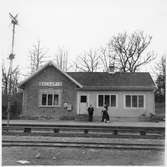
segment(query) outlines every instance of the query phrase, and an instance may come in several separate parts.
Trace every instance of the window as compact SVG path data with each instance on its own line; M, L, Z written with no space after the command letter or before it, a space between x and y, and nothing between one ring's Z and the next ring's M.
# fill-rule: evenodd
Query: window
M52 97L53 95L52 94L48 94L48 105L52 105Z
M51 89L45 90L46 89L42 90L44 89L40 90L40 96L39 100L40 98L39 103L40 107L53 107L60 106L60 101L61 99L60 100L61 95L60 97L61 94L59 90L51 90L53 89L49 90Z
M116 105L116 95L111 95L111 107L115 107Z
M129 108L144 108L144 95L126 95L125 98L125 106Z
M126 98L126 107L131 107L131 96L127 95Z
M137 96L132 96L132 107L137 107Z
M80 96L80 102L82 103L86 103L87 101L87 96Z
M139 108L143 108L144 106L144 96L139 96Z
M116 107L116 95L98 95L98 106L101 107L105 105L109 106L110 107Z
M58 105L59 103L58 104L59 100L58 102L59 96L60 95L54 94L54 98L53 105Z
M109 100L110 96L109 95L105 95L105 105L109 106Z
M42 94L42 105L46 105L46 99L47 101L46 97L47 99L47 94Z
M103 95L99 95L98 98L98 106L103 106Z

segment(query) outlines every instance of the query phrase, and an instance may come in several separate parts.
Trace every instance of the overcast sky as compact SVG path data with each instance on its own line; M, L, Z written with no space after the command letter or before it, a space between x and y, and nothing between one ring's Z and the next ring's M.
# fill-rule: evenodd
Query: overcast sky
M11 40L12 26L10 23L9 13L10 11L13 15L18 14L18 18L19 24L16 28L15 49L16 56L14 60L14 66L20 65L23 73L27 73L29 52L28 51L37 40L41 41L42 46L48 49L48 56L52 57L57 51L58 47L68 50L70 58L70 61L75 59L77 56L90 48L97 48L106 44L113 34L126 31L131 32L138 30L141 30L153 36L152 42L148 49L148 50L153 50L160 55L167 53L167 0L6 0L1 2L0 13L1 20L0 43L0 54L6 61L11 49ZM146 71L151 70L150 66L144 69Z

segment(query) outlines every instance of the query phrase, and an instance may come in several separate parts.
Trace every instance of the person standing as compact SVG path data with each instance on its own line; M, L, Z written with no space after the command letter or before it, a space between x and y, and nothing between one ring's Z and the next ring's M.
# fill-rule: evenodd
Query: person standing
M92 105L91 104L88 108L89 121L90 122L94 121L93 120L93 117L94 109Z
M109 106L105 105L103 110L102 111L102 120L101 121L106 123L109 122L110 118L109 117L108 111L108 107Z

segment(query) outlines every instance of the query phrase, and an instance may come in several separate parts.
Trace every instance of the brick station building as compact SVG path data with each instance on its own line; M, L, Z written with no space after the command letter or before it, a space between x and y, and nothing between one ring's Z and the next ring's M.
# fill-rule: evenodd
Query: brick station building
M112 72L64 72L57 68L51 60L40 69L31 76L22 82L19 87L23 90L23 114L25 117L38 118L52 118L58 121L62 116L76 117L80 115L88 114L87 109L91 103L95 109L94 114L95 117L101 117L101 112L102 108L106 103L109 107L108 108L109 115L113 117L138 117L143 113L147 115L155 113L154 92L155 85L149 73L138 72L134 73Z

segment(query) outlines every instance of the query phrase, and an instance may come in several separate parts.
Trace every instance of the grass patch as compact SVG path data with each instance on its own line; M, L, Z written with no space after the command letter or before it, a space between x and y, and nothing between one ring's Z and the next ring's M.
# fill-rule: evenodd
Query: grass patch
M153 122L165 121L165 103L155 103L155 115L151 114L149 115L142 114L139 118L140 121L144 121Z

